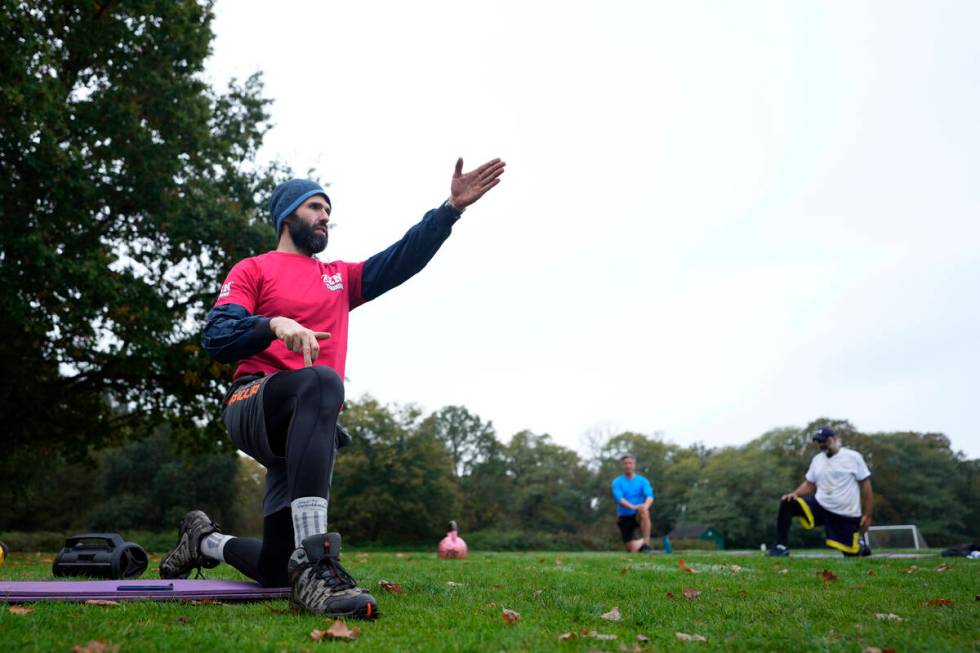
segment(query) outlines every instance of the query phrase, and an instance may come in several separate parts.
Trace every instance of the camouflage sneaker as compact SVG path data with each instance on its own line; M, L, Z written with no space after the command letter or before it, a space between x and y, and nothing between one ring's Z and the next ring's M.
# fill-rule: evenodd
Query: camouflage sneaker
M379 613L376 601L370 594L357 586L356 582L339 563L341 537L338 532L311 536L303 540L301 547L296 549L289 560L288 569L292 590L289 601L291 608L295 611L304 611L334 617L342 616L367 619L377 618Z
M159 569L160 577L166 579L187 578L192 570L197 569L199 576L201 568L215 568L220 562L206 557L200 551L200 543L207 536L217 531L217 527L204 512L195 510L186 514L181 523L177 546L162 559Z

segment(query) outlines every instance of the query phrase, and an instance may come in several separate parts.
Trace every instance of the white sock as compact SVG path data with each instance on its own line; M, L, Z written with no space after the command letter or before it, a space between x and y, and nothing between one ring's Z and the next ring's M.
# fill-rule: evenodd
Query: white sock
M303 540L312 535L327 533L327 513L328 503L326 499L321 497L301 497L291 502L291 508L294 530L295 544L297 548L301 546Z
M233 536L222 534L217 532L213 532L202 540L200 546L201 553L205 556L214 560L224 562L223 551L225 545Z

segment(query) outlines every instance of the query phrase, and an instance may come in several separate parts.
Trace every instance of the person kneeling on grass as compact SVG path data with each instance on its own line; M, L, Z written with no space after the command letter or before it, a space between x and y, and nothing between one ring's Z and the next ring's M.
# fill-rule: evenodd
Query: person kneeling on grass
M345 397L344 383L349 312L401 284L423 268L449 236L464 209L498 184L505 165L498 158L464 174L460 158L452 178L450 199L430 211L395 244L360 263L324 262L314 256L326 248L332 205L324 189L314 181L294 179L279 185L272 193L269 214L279 240L277 249L239 262L231 270L208 317L202 341L207 352L219 362L239 362L224 402L223 420L235 445L267 468L262 541L224 535L203 511L191 511L182 520L177 545L160 563L161 578L186 578L193 569L211 568L224 561L264 586L291 586L291 608L329 616L378 617L376 600L359 586L340 564L341 534L328 532L327 514L336 449L350 439L336 423Z
M612 492L617 505L618 519L617 524L620 530L626 550L630 552L650 553L655 550L650 546L651 524L649 509L654 499L654 493L650 482L644 477L635 473L636 459L632 454L625 454L622 458L623 474L612 481Z
M796 490L782 496L777 519L775 547L769 551L769 556L789 556L787 540L792 517L797 517L804 528L809 529L824 525L827 546L837 549L847 556L869 556L872 552L863 537L871 523L873 500L869 469L860 453L842 446L831 427L823 427L814 432L813 440L819 443L820 451L812 460L804 481Z

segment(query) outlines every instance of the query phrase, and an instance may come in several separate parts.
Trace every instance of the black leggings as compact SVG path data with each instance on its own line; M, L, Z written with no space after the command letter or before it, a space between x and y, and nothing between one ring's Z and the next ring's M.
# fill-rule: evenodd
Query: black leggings
M290 499L314 496L329 499L336 449L336 420L344 400L343 382L331 368L315 366L299 370L279 372L266 381L263 391L263 408L269 444L275 454L285 456ZM295 547L291 511L288 507L264 517L263 539L234 538L225 544L224 555L226 561L247 576L268 587L288 586L287 563Z

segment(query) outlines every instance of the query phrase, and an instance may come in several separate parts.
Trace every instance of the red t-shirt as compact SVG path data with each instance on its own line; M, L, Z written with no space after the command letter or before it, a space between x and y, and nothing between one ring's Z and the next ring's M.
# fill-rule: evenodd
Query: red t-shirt
M339 261L327 263L305 255L272 251L242 260L234 266L223 284L215 306L237 303L253 315L289 317L310 330L329 332L332 337L320 341L320 353L314 364L330 366L344 379L347 345L349 311L364 303L361 286L363 263L348 263ZM234 376L263 372L269 374L277 371L303 369L303 352L289 352L281 340L275 339L265 351L240 361Z

